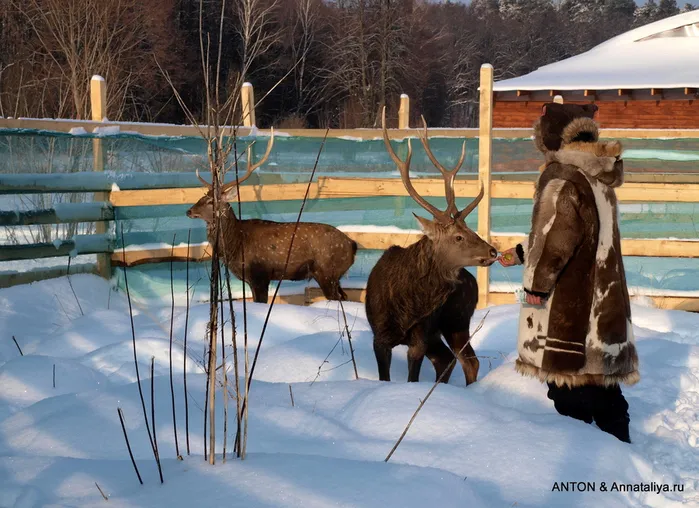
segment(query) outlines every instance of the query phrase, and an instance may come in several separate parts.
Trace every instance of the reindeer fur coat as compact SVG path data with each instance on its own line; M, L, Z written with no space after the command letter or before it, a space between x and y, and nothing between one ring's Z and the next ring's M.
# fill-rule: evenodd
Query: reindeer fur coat
M630 305L621 253L617 201L614 189L623 183L623 165L620 142L600 142L597 125L591 118L575 118L563 128L558 150L549 150L543 145L541 132L535 124L535 142L546 157L546 164L536 184L531 232L527 240L516 247L519 261L524 264L523 288L531 294L547 298L542 306L523 304L520 315L516 371L561 386L633 384L639 381L638 362L631 322Z

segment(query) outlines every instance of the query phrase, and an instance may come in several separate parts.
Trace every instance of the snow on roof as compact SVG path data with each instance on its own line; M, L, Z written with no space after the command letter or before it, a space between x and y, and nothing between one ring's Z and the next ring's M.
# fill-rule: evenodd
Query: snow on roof
M699 9L654 22L624 33L600 44L587 52L540 68L526 75L493 83L494 91L533 90L592 90L699 87Z

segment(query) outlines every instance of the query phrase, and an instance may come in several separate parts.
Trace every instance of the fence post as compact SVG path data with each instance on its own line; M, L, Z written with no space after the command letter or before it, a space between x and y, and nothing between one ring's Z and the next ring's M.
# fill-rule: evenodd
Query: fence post
M410 100L408 94L400 94L400 101L398 113L398 129L409 129ZM395 201L394 216L401 217L404 213L405 198L401 196L396 196ZM399 147L399 153L402 158L407 157L407 137Z
M248 127L252 127L256 125L254 95L252 84L248 82L244 82L241 88L242 114L243 126Z
M493 66L489 64L482 64L480 71L479 116L479 149L478 153L479 169L479 181L484 190L484 195L478 207L478 233L483 240L490 243L491 221L491 181L492 147L493 99ZM478 308L483 308L488 305L489 289L489 267L477 267L477 279L479 295Z
M245 127L252 127L256 126L255 111L254 93L252 84L248 82L244 82L241 88L242 118L244 128ZM254 143L247 151L246 157L249 162L254 159L255 147Z
M410 105L409 96L406 94L401 94L400 99L400 105L398 113L398 129L409 129L409 123Z
M90 82L90 96L92 120L99 122L104 122L107 118L106 82L104 78L98 75L93 75ZM93 138L93 171L98 172L103 172L105 167L106 155L104 151L103 139L99 138ZM99 275L107 279L111 279L111 259L109 253L97 254L97 268ZM95 231L98 235L107 233L108 223L103 221L99 221L95 223ZM100 192L94 194L93 201L109 202L110 197L109 192Z

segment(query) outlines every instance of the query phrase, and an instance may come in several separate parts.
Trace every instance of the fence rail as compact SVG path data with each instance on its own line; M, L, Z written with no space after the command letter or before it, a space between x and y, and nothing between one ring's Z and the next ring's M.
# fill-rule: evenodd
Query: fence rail
M199 136L199 130L193 126L97 121L106 117L103 106L105 92L103 80L94 80L92 92L94 119L89 121L29 119L0 119L0 129L25 129L68 133L74 130L93 131L93 172L62 174L8 174L0 176L0 195L62 193L94 193L94 203L70 203L39 210L0 212L0 226L11 227L95 222L97 234L49 243L0 246L0 261L35 259L81 254L98 254L98 272L108 278L112 268L187 259L187 247L171 246L118 248L116 239L108 228L113 221L158 217L172 217L182 211L169 209L167 205L187 205L195 203L205 192L193 173L143 174L105 174L104 138L98 134L106 129L156 136ZM491 232L491 205L494 199L532 200L537 173L492 173L492 139L518 139L531 137L532 129L492 129L492 67L483 66L481 76L480 129L430 129L431 137L478 138L478 173L461 175L455 182L455 193L460 198L474 198L482 185L486 193L479 207L477 231L500 251L512 247L524 236ZM616 190L619 201L626 204L672 203L699 203L699 173L627 174L625 185ZM311 183L309 201L362 198L407 197L408 193L399 178L346 178L321 176ZM621 240L623 256L689 258L699 257L699 240L633 238ZM260 184L241 185L240 200L244 203L271 203L302 200L308 183L265 183L266 177L260 176ZM407 245L418 240L421 234L414 231L390 232L345 231L364 250L383 250L394 244ZM602 137L621 139L649 139L666 138L699 139L699 130L619 129L601 129ZM514 302L513 294L491 291L488 268L479 267L477 271L480 295L479 306ZM662 295L651 297L663 307L699 311L699 298ZM407 128L409 100L402 95L398 129L389 129L389 138L399 140L416 136L415 130ZM380 129L331 129L328 137L373 140L382 138ZM269 136L269 131L254 128L254 106L251 102L244 126L227 128L229 135L260 137ZM420 178L413 181L417 192L426 197L445 197L442 179ZM323 296L316 288L306 288L302 295L284 296L281 300L293 303L310 303ZM200 262L209 259L208 243L190 245L189 259ZM284 134L309 138L321 138L326 130L290 129ZM27 277L6 274L0 285L26 281ZM351 299L363 301L363 290L349 288L347 292ZM52 269L50 273L61 274L60 270Z
M200 131L196 126L158 123L143 123L108 121L31 119L27 118L14 119L0 118L0 129L24 130L69 133L80 128L88 133L108 130L150 136L195 137L200 136ZM625 139L659 139L666 138L689 139L699 139L699 129L634 129L600 128L600 136L604 138ZM357 128L353 129L329 129L328 138L348 138L360 140L381 139L382 133L378 128ZM430 128L430 136L474 139L479 137L479 128ZM533 131L529 128L492 128L492 138L505 139L530 138ZM235 133L239 138L254 135L269 136L271 130L242 126L229 126L224 129L224 134L231 136ZM326 129L281 129L276 134L288 136L315 138L324 138ZM397 128L389 130L389 139L396 140L416 137L415 128Z

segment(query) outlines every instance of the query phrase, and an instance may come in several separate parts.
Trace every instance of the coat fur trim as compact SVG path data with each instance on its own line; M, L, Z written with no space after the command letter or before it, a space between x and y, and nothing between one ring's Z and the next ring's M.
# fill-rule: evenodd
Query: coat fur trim
M546 153L548 150L544 144L543 139L541 128L541 117L534 122L533 127L533 140L536 148L541 152Z
M597 124L592 118L580 117L571 121L562 131L561 136L562 144L570 144L574 142L595 143L599 140L599 130Z
M563 164L577 167L590 177L592 177L613 188L620 187L624 183L623 162L620 158L622 151L622 144L617 141L598 141L594 143L580 142L573 142L569 144L564 144L561 149L555 152L547 152L546 157L547 163L557 162Z
M619 375L609 374L605 375L593 374L567 374L550 372L546 371L517 359L515 363L515 370L525 376L538 379L542 382L549 383L554 383L560 387L565 385L571 388L586 385L611 386L622 383L631 386L640 381L640 373L636 370L627 374Z

